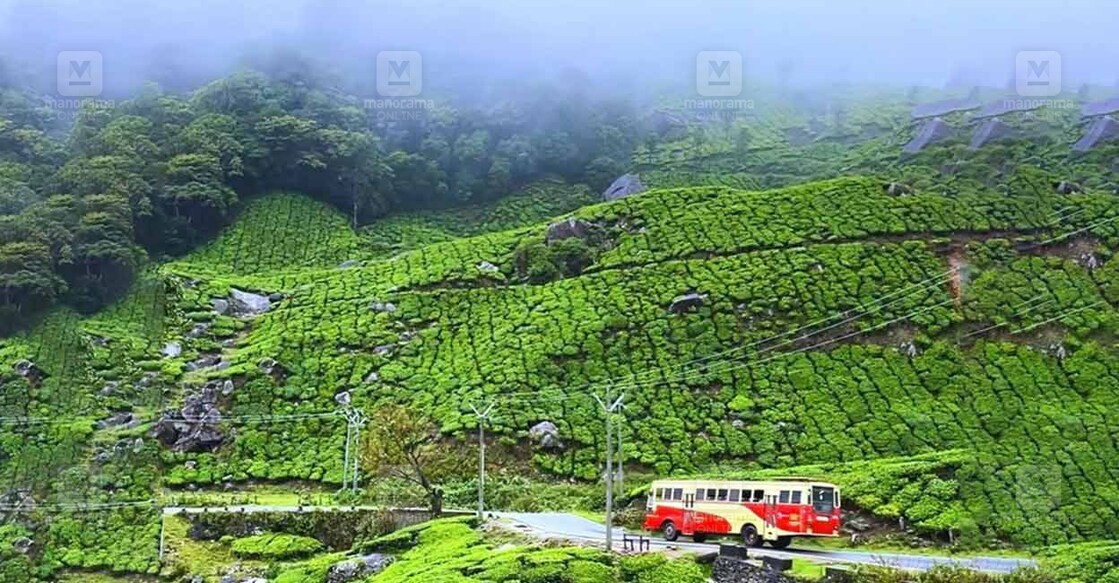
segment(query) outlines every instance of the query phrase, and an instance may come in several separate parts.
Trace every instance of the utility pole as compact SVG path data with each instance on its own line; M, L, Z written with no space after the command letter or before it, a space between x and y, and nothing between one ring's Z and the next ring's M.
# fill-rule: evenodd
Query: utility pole
M485 450L484 427L495 404L491 402L481 413L472 403L470 407L473 411L478 419L479 427L479 437L478 488L478 501L477 514L480 521L484 519L484 511L485 507L484 500L485 467Z
M618 490L624 495L624 455L622 437L623 423L619 423L617 427L617 438L618 442L617 447L618 456L617 471L616 477ZM624 409L624 404L619 407Z
M613 511L614 485L613 447L612 440L613 434L612 419L613 413L619 409L624 397L624 393L612 402L612 391L608 386L604 399L600 399L597 394L593 396L602 409L605 417L606 455L606 470L604 476L606 483L606 552L612 552L612 533Z
M361 429L365 424L367 419L363 412L346 404L339 414L347 421L346 437L344 449L344 457L342 483L342 491L348 488L353 492L357 491L359 475L359 461L360 435Z

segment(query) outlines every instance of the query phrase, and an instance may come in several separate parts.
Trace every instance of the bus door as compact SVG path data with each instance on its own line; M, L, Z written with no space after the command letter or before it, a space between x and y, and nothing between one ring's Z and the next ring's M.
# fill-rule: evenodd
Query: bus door
M776 494L767 494L764 498L764 527L762 533L763 539L771 540L777 537L778 502L778 498Z
M695 496L694 492L685 492L683 502L683 523L681 526L681 533L688 536L694 534L696 526L695 513Z

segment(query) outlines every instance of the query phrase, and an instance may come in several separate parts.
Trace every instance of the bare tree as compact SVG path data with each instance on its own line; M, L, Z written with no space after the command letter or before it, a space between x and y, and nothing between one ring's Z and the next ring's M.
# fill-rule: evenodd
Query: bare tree
M380 408L371 413L364 435L360 459L363 467L369 474L383 478L395 477L420 486L427 494L432 514L439 515L442 510L443 491L439 484L446 477L458 474L465 470L471 458L465 454L458 445L450 443L443 438L434 422L419 412L402 406L391 405Z

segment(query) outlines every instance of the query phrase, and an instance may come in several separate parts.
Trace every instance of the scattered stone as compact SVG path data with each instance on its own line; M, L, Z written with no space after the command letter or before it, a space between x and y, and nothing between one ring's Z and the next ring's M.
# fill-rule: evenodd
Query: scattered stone
M228 379L223 382L222 383L220 392L223 396L227 396L231 395L235 388L233 381Z
M1095 270L1099 268L1101 264L1095 254L1089 252L1081 255L1079 259L1079 263L1088 270Z
M213 367L219 364L222 359L220 354L203 354L198 358L191 362L188 366L192 370L200 368L206 368Z
M224 299L214 299L210 301L214 311L219 315L224 315L229 311L230 305L228 301Z
M339 264L338 267L340 269L347 269L359 266L360 262L356 260L346 260Z
M98 347L105 347L109 344L110 340L104 337L96 335L93 335L91 338L92 343Z
M394 344L384 345L378 346L373 349L373 354L379 356L387 356L394 350L395 346Z
M327 574L326 583L348 583L360 579L364 579L380 573L395 560L393 556L375 553L357 559L342 561L331 566Z
M776 571L755 565L747 561L721 556L715 559L711 579L717 583L795 583L796 580L786 576Z
M244 291L233 288L230 292L229 307L231 315L238 317L255 317L268 311L271 307L271 302L269 297L262 295Z
M170 342L165 344L161 351L164 356L168 358L176 358L182 354L182 347L180 343L176 342Z
M1076 183L1065 181L1061 181L1054 185L1055 190L1058 194L1067 195L1082 193L1083 191L1083 187Z
M21 536L12 541L12 548L16 553L25 554L29 552L34 543L34 541L30 538L25 536Z
M205 334L210 328L210 324L206 323L200 323L193 326L192 329L186 334L190 338L198 338Z
M259 369L266 374L271 375L277 372L281 372L283 370L277 361L271 358L263 358L258 364Z
M707 295L693 292L688 293L674 298L668 309L672 314L681 314L704 305Z
M899 346L899 351L903 354L910 358L914 358L918 355L918 351L914 343L910 341L904 341Z
M119 426L132 425L135 420L134 414L130 411L121 411L113 414L106 419L97 422L96 426L100 429Z
M544 449L555 449L563 446L560 440L558 427L553 423L549 421L543 421L533 426L529 431L530 438L537 442L538 446Z
M602 194L604 201L612 201L616 200L646 191L646 189L636 174L626 174L616 179Z
M21 376L26 378L32 375L37 368L37 366L30 360L24 359L17 362L12 366L15 372Z
M113 394L119 387L120 383L116 381L109 381L103 386L99 392L100 396L109 396Z
M143 439L138 437L132 442L132 449L133 453L139 453L143 450L145 443Z
M571 238L576 238L585 239L594 230L594 226L590 223L581 219L577 219L572 217L551 224L547 227L546 234L546 242L549 244Z
M166 410L152 431L154 435L165 446L180 452L195 452L214 451L223 444L225 438L218 427L222 417L217 405L218 393L208 384L200 392L188 395L182 408L178 410Z
M186 469L193 470L197 468L197 462L194 460L186 460L188 461L184 462L184 466Z
M379 382L380 378L378 372L374 371L368 374L364 379L364 383L369 384Z
M352 399L350 391L342 391L334 396L334 401L338 404L343 406L347 406L351 403Z
M914 194L913 189L907 185L899 183L893 182L886 185L886 194L893 196L909 196Z
M487 261L483 261L478 263L476 267L481 271L489 273L495 273L500 271L499 267Z
M1047 353L1052 355L1059 360L1065 360L1068 356L1068 352L1065 346L1061 343L1054 343L1049 345L1046 351Z
M272 302L277 302L282 300L286 297L283 293L279 292L274 292L268 295L268 299Z
M396 312L397 308L394 304L386 302L375 301L371 303L370 308L372 311L380 313L389 313L391 314Z

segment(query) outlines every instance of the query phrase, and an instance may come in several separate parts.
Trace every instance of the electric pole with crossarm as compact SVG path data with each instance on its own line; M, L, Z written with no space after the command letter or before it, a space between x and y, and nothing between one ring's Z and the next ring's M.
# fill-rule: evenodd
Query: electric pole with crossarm
M605 395L605 399L600 399L598 395L593 396L602 409L605 417L606 455L606 470L604 475L606 482L606 548L608 552L612 551L612 535L614 484L613 447L613 434L612 419L613 415L621 406L624 397L624 393L612 402L612 391L608 388Z
M485 459L485 448L484 427L495 404L491 403L481 412L471 404L470 407L478 418L479 430L478 495L478 504L477 513L479 521L484 519L484 507Z

